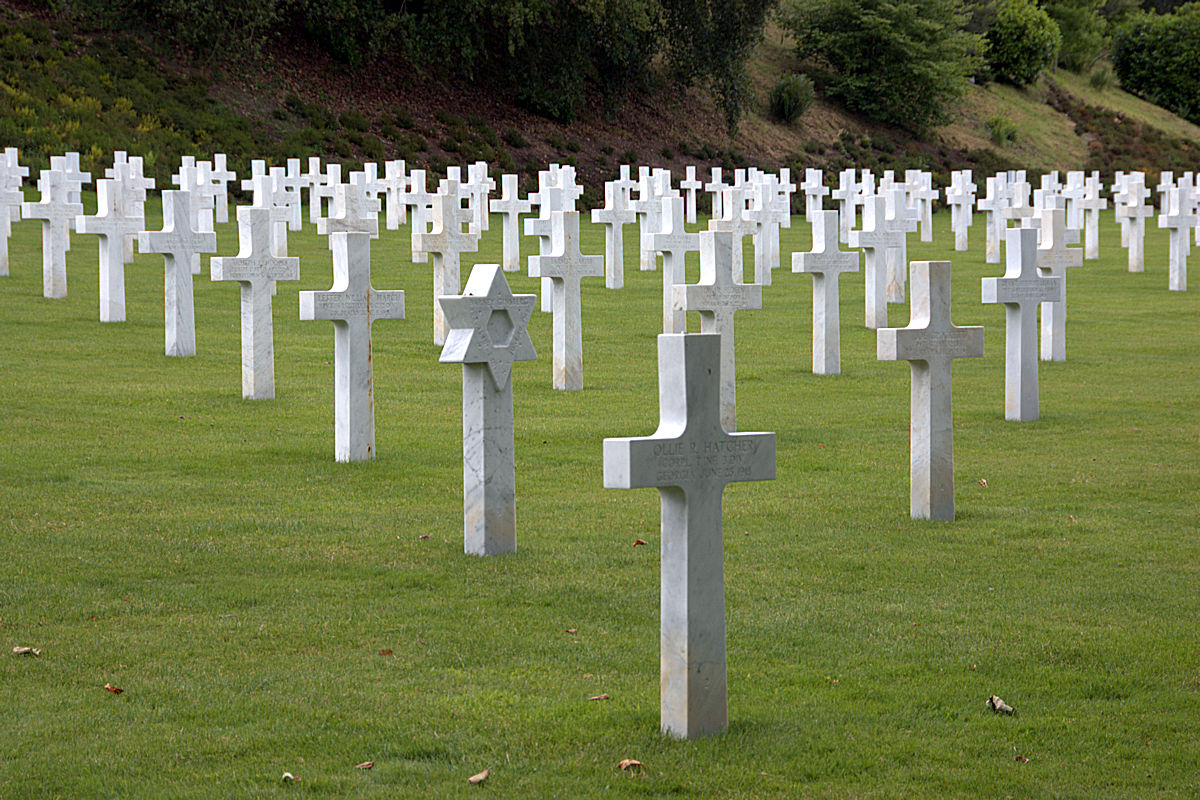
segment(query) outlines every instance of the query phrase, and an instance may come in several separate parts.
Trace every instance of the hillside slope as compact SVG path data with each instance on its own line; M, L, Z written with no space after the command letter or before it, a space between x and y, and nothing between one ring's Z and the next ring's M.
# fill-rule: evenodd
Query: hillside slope
M151 36L113 36L78 30L33 3L0 0L0 143L21 147L25 162L40 169L51 154L78 149L90 170L106 164L114 148L142 154L162 186L182 153L228 152L234 169L246 171L250 157L281 163L285 158L315 155L352 164L398 157L442 176L448 166L486 158L497 170L520 172L527 187L548 161L575 164L589 191L585 203L599 200L599 185L625 163L670 167L680 173L685 165L737 167L748 165L826 168L929 169L944 183L951 168L1105 169L1192 169L1200 142L1200 128L1115 89L1096 90L1080 77L1060 71L1027 91L999 85L972 87L954 122L921 141L901 130L875 124L820 98L791 126L770 120L765 101L779 74L801 69L783 32L771 26L750 65L754 99L735 138L726 134L720 113L706 92L661 81L648 95L632 96L616 111L594 103L567 126L520 110L502 87L422 73L400 63L377 63L350 70L299 42L279 42L262 54L217 58L179 52ZM997 115L1012 120L1019 132L1014 142L999 147L989 139L987 121Z

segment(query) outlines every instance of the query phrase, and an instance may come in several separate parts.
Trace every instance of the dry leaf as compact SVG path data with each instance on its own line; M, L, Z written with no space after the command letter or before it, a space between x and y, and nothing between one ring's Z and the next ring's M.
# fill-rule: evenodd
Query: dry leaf
M124 690L120 688L114 686L109 683L104 684L104 689L114 694L121 694Z
M41 649L22 646L17 646L12 649L12 653L16 655L28 656L32 656L36 657L41 655Z
M1030 761L1026 756L1019 755L1014 756L1014 761L1021 763L1027 763Z
M366 761L356 765L354 768L362 770L368 770L374 767L375 763L372 759L372 761Z
M570 634L576 634L578 629L574 628L568 628L567 630L566 628L566 632Z
M385 648L378 651L379 656L389 656L393 655L394 651L389 648Z
M301 780L289 772L285 772L282 776L282 783L288 783Z
M987 487L988 489L988 484L986 480L981 478L978 482L981 487L986 489Z
M648 544L645 540L637 539L633 544L634 547L644 545Z
M423 535L419 535L419 539L424 540L431 539L431 535L427 534Z
M468 778L468 782L473 785L478 785L483 783L490 775L490 769L484 769L483 771Z
M640 769L644 767L642 762L632 759L622 759L618 765L621 770Z
M993 695L988 698L987 702L987 706L997 713L1009 715L1015 713L1015 709L1010 706L997 696Z
M610 699L610 694L605 693L587 698L591 701L606 700Z

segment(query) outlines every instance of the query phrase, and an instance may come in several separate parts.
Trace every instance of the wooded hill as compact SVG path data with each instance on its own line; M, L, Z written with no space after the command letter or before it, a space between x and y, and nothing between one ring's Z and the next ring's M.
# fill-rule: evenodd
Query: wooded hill
M620 163L667 166L681 173L683 165L741 167L928 169L943 183L954 168L1101 169L1183 170L1196 168L1200 128L1110 85L1061 68L1047 71L1026 87L977 80L953 106L947 122L916 131L851 112L827 91L828 73L799 58L792 34L767 12L744 61L737 129L731 135L719 77L683 74L664 49L626 85L610 85L586 75L572 114L540 114L503 71L464 73L441 64L370 53L370 47L353 63L338 58L338 49L301 27L285 28L249 47L181 40L153 26L120 29L93 15L53 13L32 2L0 1L0 143L21 148L23 161L40 169L51 155L77 149L92 172L109 164L114 148L144 155L150 172L165 186L181 155L226 152L235 171L246 171L252 157L270 161L317 156L350 164L399 158L443 176L447 166L485 159L498 171L518 172L527 186L549 161L574 164L589 192L584 202L598 201L602 182L616 174ZM817 75L815 99L792 123L782 123L772 111L770 95L782 75L807 71Z

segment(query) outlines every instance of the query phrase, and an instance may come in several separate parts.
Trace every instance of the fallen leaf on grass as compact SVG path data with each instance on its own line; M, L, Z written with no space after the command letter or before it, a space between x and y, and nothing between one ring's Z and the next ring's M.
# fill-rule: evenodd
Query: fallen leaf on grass
M987 702L987 706L997 713L1009 715L1015 713L1015 709L1010 706L997 696L993 695L988 698Z
M478 785L483 783L490 775L490 769L484 769L483 771L468 778L468 782L473 785Z
M286 784L296 781L300 781L301 779L293 775L289 772L285 772L282 776L282 782Z
M427 534L419 535L419 539L424 540L431 539L431 535Z
M1024 756L1020 755L1014 756L1014 761L1021 763L1028 763L1030 759Z
M623 759L618 763L619 768L623 771L631 769L640 769L644 767L642 762L632 759Z
M570 634L575 634L577 633L577 629L575 628L569 628L564 631Z
M637 539L633 544L634 547L645 545L648 543L645 540Z
M609 694L605 693L594 696L587 698L591 701L606 700L611 699Z
M124 689L111 685L110 683L106 683L103 688L108 691L114 694L119 694L123 693Z
M12 653L16 655L27 656L32 656L36 657L41 655L41 649L23 646L17 646L12 649Z
M987 487L988 489L988 484L986 480L981 478L978 482L981 487L986 489Z
M356 765L354 769L364 770L368 770L373 768L376 762L372 761L366 761Z
M389 648L385 648L378 651L379 656L389 656L393 655L394 651Z

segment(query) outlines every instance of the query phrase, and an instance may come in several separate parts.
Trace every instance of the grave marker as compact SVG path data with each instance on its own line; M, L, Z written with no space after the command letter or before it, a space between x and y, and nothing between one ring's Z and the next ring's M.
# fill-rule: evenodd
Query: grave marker
M737 239L727 231L701 231L700 236L700 270L699 283L678 285L673 290L674 305L681 310L699 312L701 321L701 333L718 333L721 338L720 421L727 431L736 431L736 378L734 325L736 311L761 309L762 287L757 284L743 284L733 265Z
M953 359L984 356L984 328L979 326L961 327L953 325L950 314L951 262L913 262L911 266L912 308L910 324L904 328L882 328L877 331L877 356L879 360L908 360L911 369L910 452L910 509L912 518L953 521L954 515L953 428L951 369Z
M1041 359L1051 361L1066 361L1065 323L1066 317L1065 301L1066 269L1082 266L1083 260L1081 251L1066 245L1065 209L1052 209L1042 218L1041 243L1036 252L1039 271L1043 276L1060 277L1063 288L1063 299L1055 302L1043 302L1041 306Z
M479 264L473 268L462 296L438 297L450 327L439 362L463 364L463 446L464 552L475 555L493 555L516 552L514 433L511 371L513 362L537 359L527 326L537 298L533 295L513 295L499 265Z
M1062 278L1041 276L1036 266L1038 233L1034 228L1007 230L1006 255L1007 265L1004 277L986 277L981 280L982 303L1004 303L1006 319L1005 398L1005 416L1007 420L1026 421L1039 419L1037 316L1039 303L1062 303L1065 296Z
M501 177L502 197L490 201L490 212L502 214L502 266L505 271L516 271L520 269L520 216L532 213L532 200L519 197L519 176L515 174L503 174Z
M433 319L433 343L440 346L444 344L448 328L446 319L437 298L444 296L457 296L461 290L460 259L462 252L476 252L479 236L463 229L471 224L471 212L462 207L458 183L450 178L440 182L438 195L434 202L431 228L428 232L416 230L413 234L413 248L432 256L434 300Z
M275 396L272 304L275 282L281 280L299 280L299 258L277 256L273 240L271 209L258 207L242 207L237 210L239 249L237 257L215 257L210 260L210 275L212 281L238 281L240 285L242 390L244 399L271 399Z
M700 250L700 238L698 234L685 232L683 198L677 195L663 198L661 202L663 207L660 213L663 229L649 237L649 248L656 253L661 253L663 258L662 282L663 290L663 333L681 333L686 331L686 321L684 311L675 307L673 290L675 286L685 283L686 254Z
M583 277L603 277L605 268L603 256L584 256L580 251L579 230L579 212L557 212L561 218L551 253L529 257L529 270L531 277L551 278L552 282L553 388L568 391L583 389L580 284Z
M693 739L725 732L728 724L722 528L722 494L728 482L775 479L775 437L773 433L727 433L720 421L717 384L723 383L718 352L721 346L718 336L701 334L663 334L658 337L660 423L655 434L645 437L606 438L603 444L604 488L658 488L661 502L660 677L660 724L663 732L676 738Z
M74 226L75 219L84 212L80 202L71 202L69 198L71 190L67 176L62 170L41 170L38 186L42 197L37 203L21 202L22 214L27 219L36 219L42 221L43 281L43 296L53 300L67 297L66 253L69 249L69 232Z
M842 273L859 271L859 253L841 251L838 247L838 211L817 211L812 227L812 251L807 253L794 253L792 257L792 272L813 274L813 349L812 368L815 375L840 375L839 279Z
M192 263L200 258L201 254L214 252L216 248L216 233L198 231L194 193L182 190L166 190L162 192L163 214L163 227L161 231L143 231L139 233L139 250L143 253L164 254L165 276L164 313L165 317L165 355L175 357L188 357L196 354L192 272Z
M101 322L121 322L126 320L124 275L125 255L125 242L127 237L139 234L144 226L141 220L121 214L120 200L123 189L119 181L112 179L97 180L97 214L93 216L80 215L76 221L76 230L82 234L98 235L99 271L99 318Z
M624 225L636 222L636 213L629 205L627 198L623 198L619 182L613 181L605 183L605 207L591 210L591 222L605 225L605 265L606 289L622 289L624 285L623 229Z

